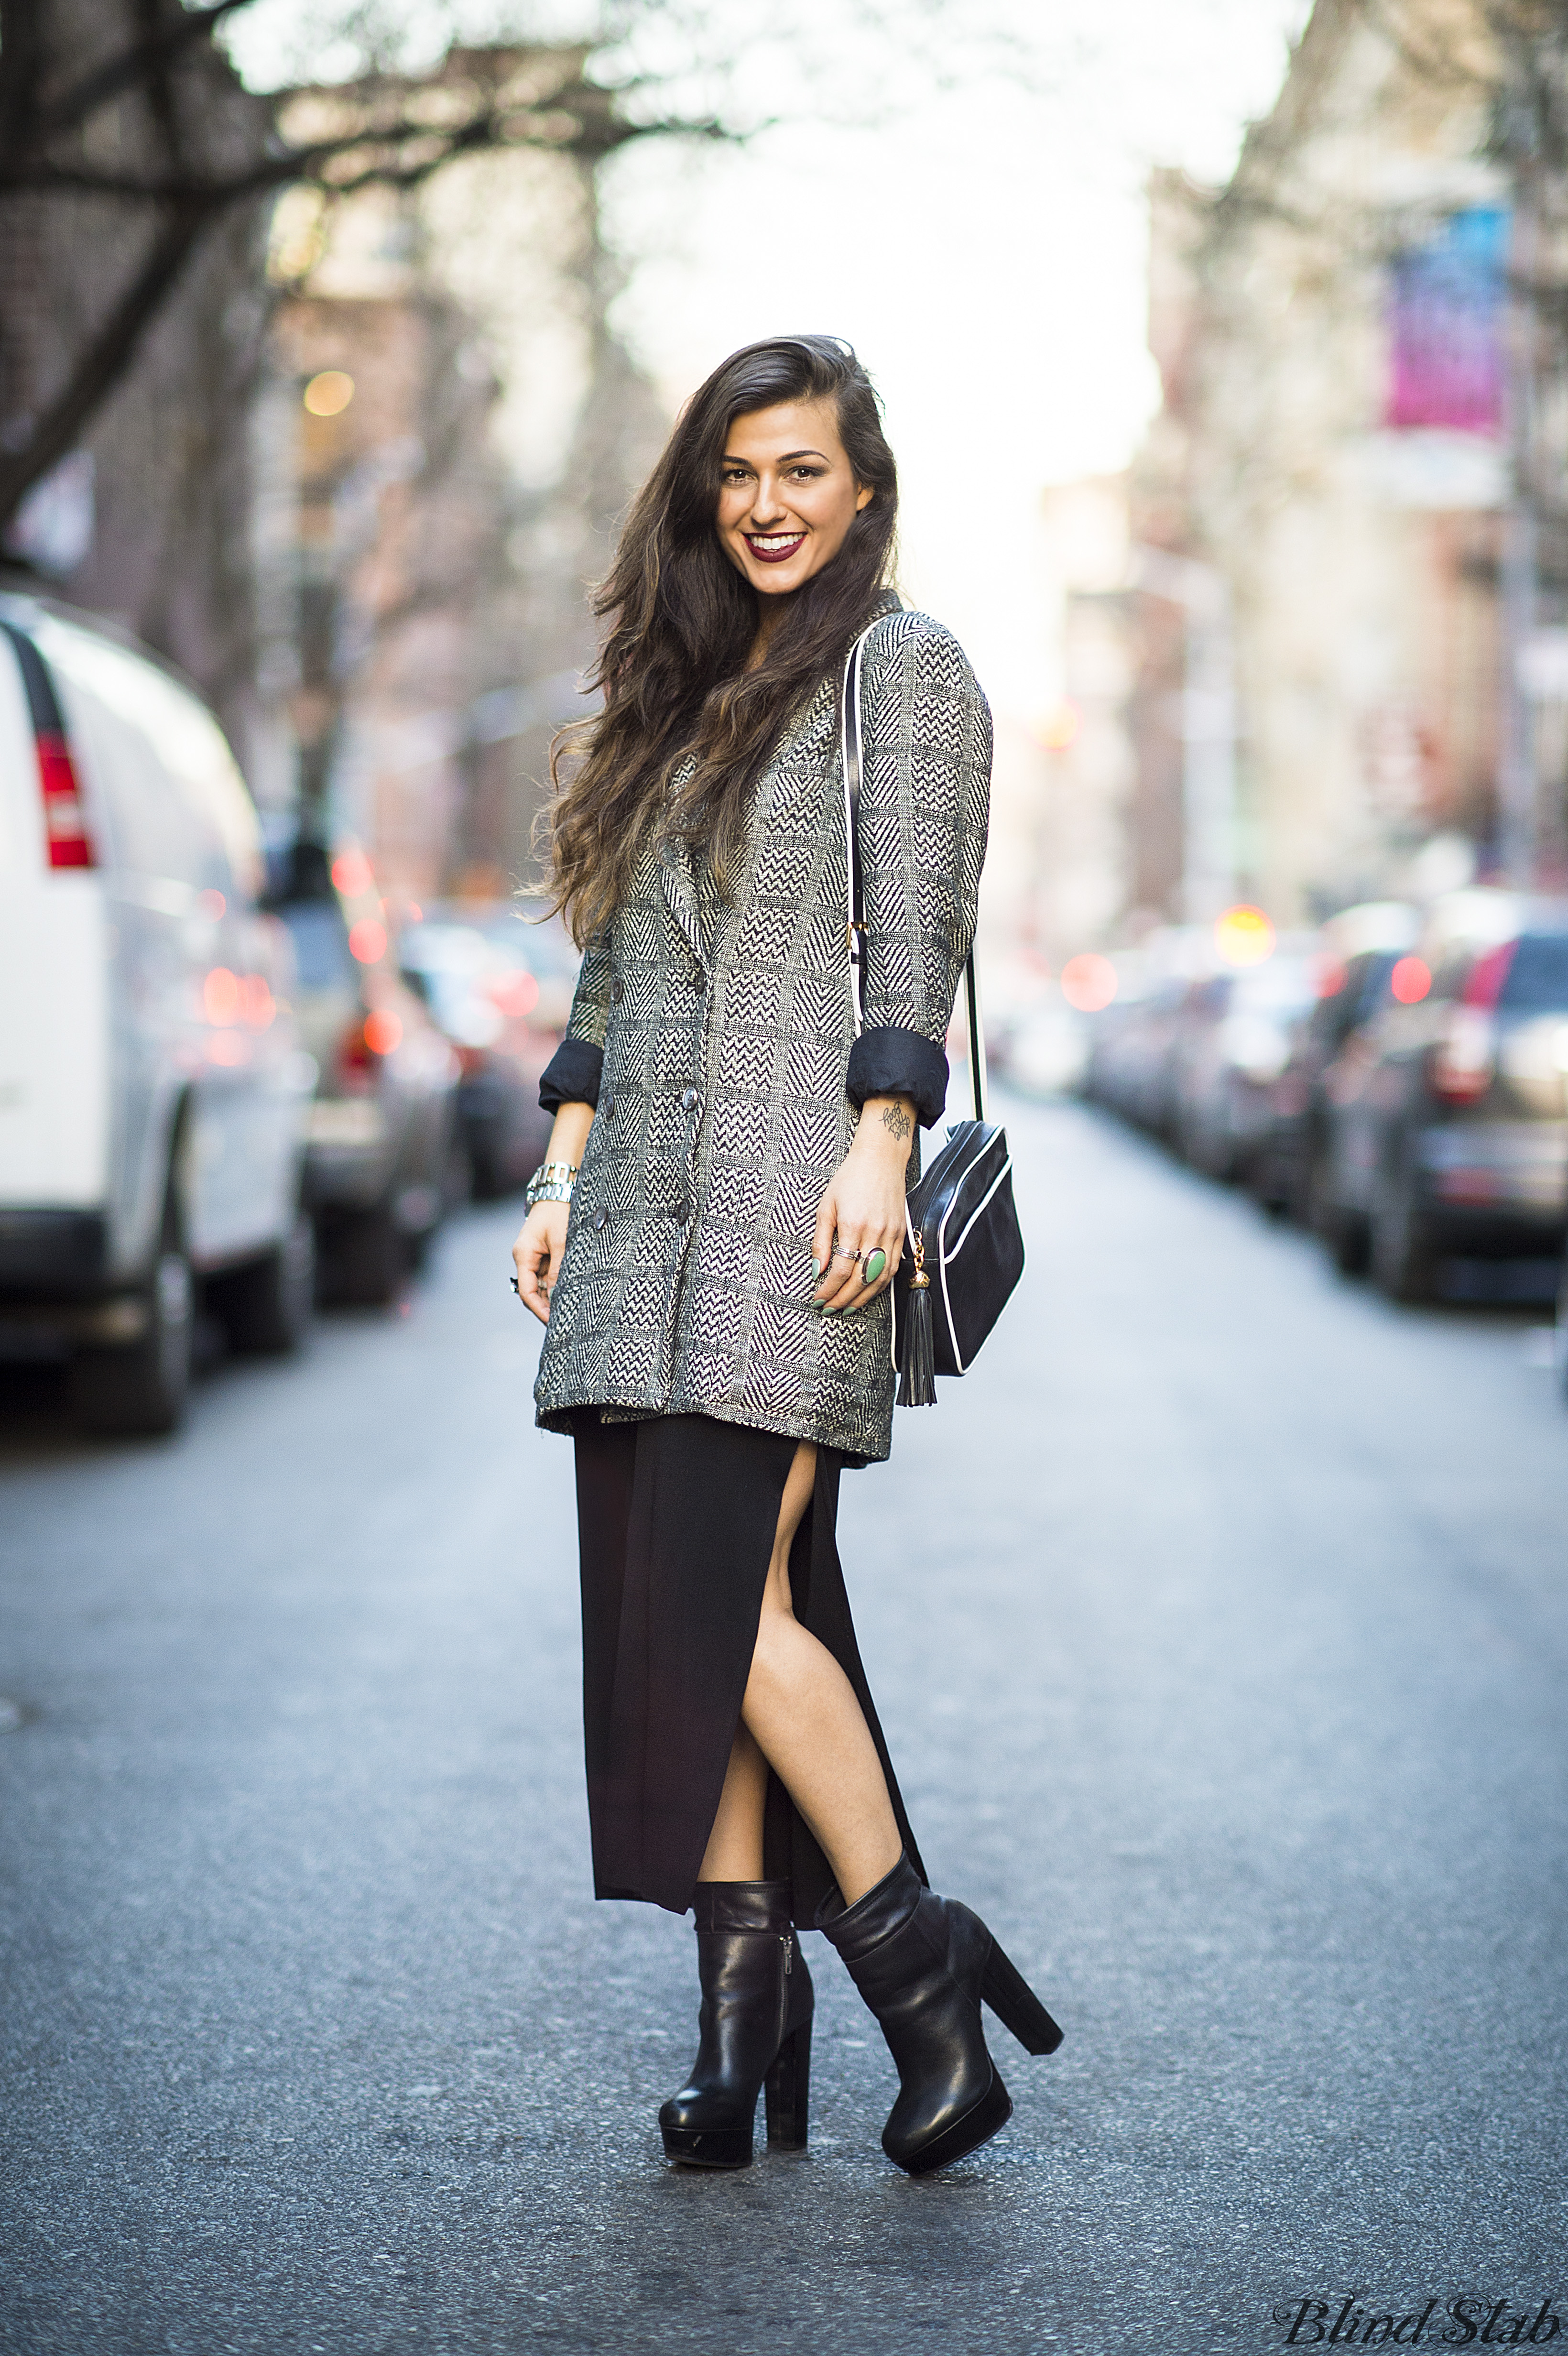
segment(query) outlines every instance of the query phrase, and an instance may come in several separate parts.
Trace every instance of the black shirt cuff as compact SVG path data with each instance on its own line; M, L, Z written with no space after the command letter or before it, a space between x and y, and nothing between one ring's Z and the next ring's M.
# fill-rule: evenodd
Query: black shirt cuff
M851 1046L845 1087L849 1099L859 1107L872 1096L904 1096L913 1100L921 1126L930 1129L944 1110L948 1083L948 1067L944 1049L918 1032L898 1026L880 1026L866 1029Z
M603 1049L581 1039L566 1036L541 1075L538 1099L542 1109L553 1115L566 1103L580 1102L597 1108L603 1070Z

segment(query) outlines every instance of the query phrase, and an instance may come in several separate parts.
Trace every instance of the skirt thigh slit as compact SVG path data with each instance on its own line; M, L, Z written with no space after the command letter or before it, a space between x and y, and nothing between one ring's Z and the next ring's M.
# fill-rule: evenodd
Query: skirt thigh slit
M584 1733L595 1896L646 1900L678 1912L688 1909L721 1790L755 1644L769 1559L796 1440L704 1417L672 1417L604 1425L591 1409L574 1419L582 1586ZM860 1661L835 1537L839 1458L819 1446L814 1491L791 1548L791 1580L795 1615L836 1657L856 1693L882 1763L900 1830L918 1871L921 1866ZM776 1777L770 1777L764 1835L764 1871L793 1882L795 1920L808 1926L833 1878L825 1858Z

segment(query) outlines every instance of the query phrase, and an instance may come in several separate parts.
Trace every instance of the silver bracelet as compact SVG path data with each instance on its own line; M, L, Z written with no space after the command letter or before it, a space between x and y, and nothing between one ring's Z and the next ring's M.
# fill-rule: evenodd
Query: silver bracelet
M570 1202L579 1166L564 1162L546 1162L540 1166L528 1184L524 1200L529 1209L545 1201Z

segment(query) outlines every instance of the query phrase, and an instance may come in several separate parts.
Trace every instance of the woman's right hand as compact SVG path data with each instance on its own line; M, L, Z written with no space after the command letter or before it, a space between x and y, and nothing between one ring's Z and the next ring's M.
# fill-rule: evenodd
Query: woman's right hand
M543 1323L549 1323L550 1294L559 1275L565 1248L571 1205L558 1200L540 1201L530 1209L513 1247L519 1300Z

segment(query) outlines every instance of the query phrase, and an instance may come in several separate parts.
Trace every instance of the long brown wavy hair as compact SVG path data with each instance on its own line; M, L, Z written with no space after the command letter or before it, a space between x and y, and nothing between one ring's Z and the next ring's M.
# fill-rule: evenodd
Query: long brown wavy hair
M742 348L723 362L692 397L628 517L612 569L593 597L593 612L609 625L592 683L603 694L601 712L560 733L550 751L554 798L547 814L550 905L563 913L580 947L599 932L628 894L638 854L656 823L705 849L722 889L743 842L751 792L784 729L827 674L835 673L889 585L897 525L897 475L874 388L850 346L834 337L813 335L770 339ZM745 669L758 626L758 595L721 550L717 525L722 456L732 420L784 402L834 398L840 436L858 486L873 488L833 562L788 596L760 667ZM694 771L672 792L671 776L688 753L697 755Z

